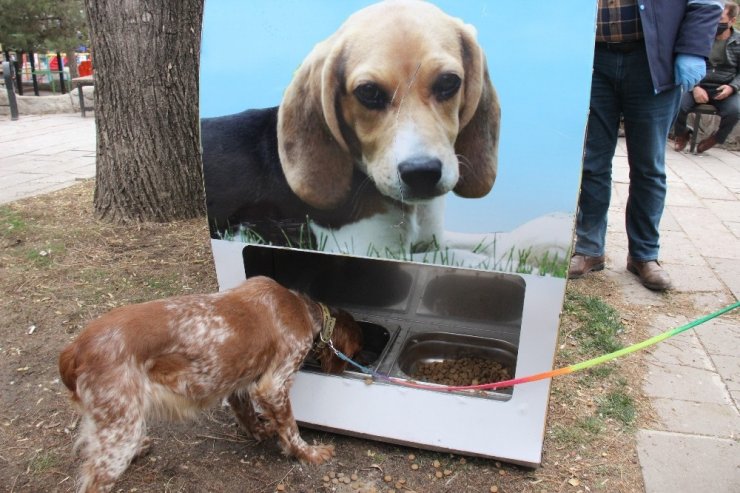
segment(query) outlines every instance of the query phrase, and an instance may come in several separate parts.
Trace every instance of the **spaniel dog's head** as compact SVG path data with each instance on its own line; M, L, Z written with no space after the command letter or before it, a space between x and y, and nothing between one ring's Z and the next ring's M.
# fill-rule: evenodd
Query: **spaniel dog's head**
M331 340L334 347L340 352L352 360L362 349L363 337L362 329L352 316L346 311L339 309L332 309L331 315L335 320L334 330L331 336ZM336 355L328 345L322 345L317 350L315 356L319 360L322 371L333 374L341 374L347 367L348 363Z
M484 54L477 42L475 29L428 3L414 0L388 0L356 12L328 39L318 44L301 65L286 92L279 110L278 125L279 152L284 173L293 191L310 206L326 209L335 207L345 200L350 189L353 167L357 165L386 197L408 203L421 202L452 191L463 197L482 197L490 191L496 176L500 111L497 96L489 78Z

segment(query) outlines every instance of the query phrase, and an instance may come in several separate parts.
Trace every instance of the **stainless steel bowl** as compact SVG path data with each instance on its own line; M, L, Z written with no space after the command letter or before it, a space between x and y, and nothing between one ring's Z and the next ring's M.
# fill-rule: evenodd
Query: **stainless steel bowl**
M475 336L442 332L427 332L425 333L411 334L401 350L397 362L397 367L403 378L409 378L416 372L419 365L465 358L479 358L500 363L504 367L509 369L509 373L513 376L516 365L517 347L502 340ZM512 388L496 389L495 393L512 394Z

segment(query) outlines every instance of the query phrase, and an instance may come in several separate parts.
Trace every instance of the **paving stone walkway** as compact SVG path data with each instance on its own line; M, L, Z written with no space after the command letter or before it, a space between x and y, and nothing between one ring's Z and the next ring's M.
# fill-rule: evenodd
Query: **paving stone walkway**
M647 493L703 491L718 493L740 492L740 326L725 317L716 319L655 346L647 357L648 375L643 384L643 393L650 398L659 420L653 429L638 430L638 453ZM695 310L695 319L733 303L740 297L740 153L714 148L699 156L667 150L668 181L669 185L667 203L661 226L661 262L670 273L677 292L686 293ZM694 320L669 313L666 297L641 287L636 276L626 272L627 238L624 229L624 214L629 184L625 142L621 139L614 163L614 181L607 242L607 275L618 284L625 299L631 303L648 305L653 316L650 328L652 336Z
M59 114L39 116L23 116L17 121L11 121L9 117L0 120L0 204L39 194L46 193L66 187L80 180L95 176L95 122L93 117L83 118L78 114Z

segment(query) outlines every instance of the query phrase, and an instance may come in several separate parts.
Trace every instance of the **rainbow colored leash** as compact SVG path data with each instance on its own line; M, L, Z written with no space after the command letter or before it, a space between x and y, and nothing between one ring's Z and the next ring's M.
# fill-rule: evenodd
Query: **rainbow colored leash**
M643 349L700 325L710 320L740 307L740 300L731 305L679 327L670 330L620 350L573 365L525 377L490 383L465 386L448 386L436 384L427 384L409 381L404 379L381 374L355 362L336 349L329 340L329 345L338 357L361 370L374 378L413 388L442 391L477 390L492 390L541 380L580 371L637 351Z

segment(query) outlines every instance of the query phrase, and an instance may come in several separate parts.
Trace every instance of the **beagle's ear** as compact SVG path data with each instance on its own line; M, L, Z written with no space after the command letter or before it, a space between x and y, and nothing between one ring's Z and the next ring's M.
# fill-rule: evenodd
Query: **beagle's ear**
M455 144L455 150L459 157L460 165L460 177L454 191L457 195L468 198L476 198L484 196L492 189L497 173L497 157L500 126L500 107L496 92L490 80L484 53L476 41L474 27L465 25L461 29L461 47L465 72L464 83L464 102L460 112L460 132Z
M343 73L342 54L336 34L315 47L297 71L285 93L278 114L278 149L283 171L289 185L297 196L312 207L323 209L335 208L348 196L352 174L352 160L340 131L337 112L342 89Z

